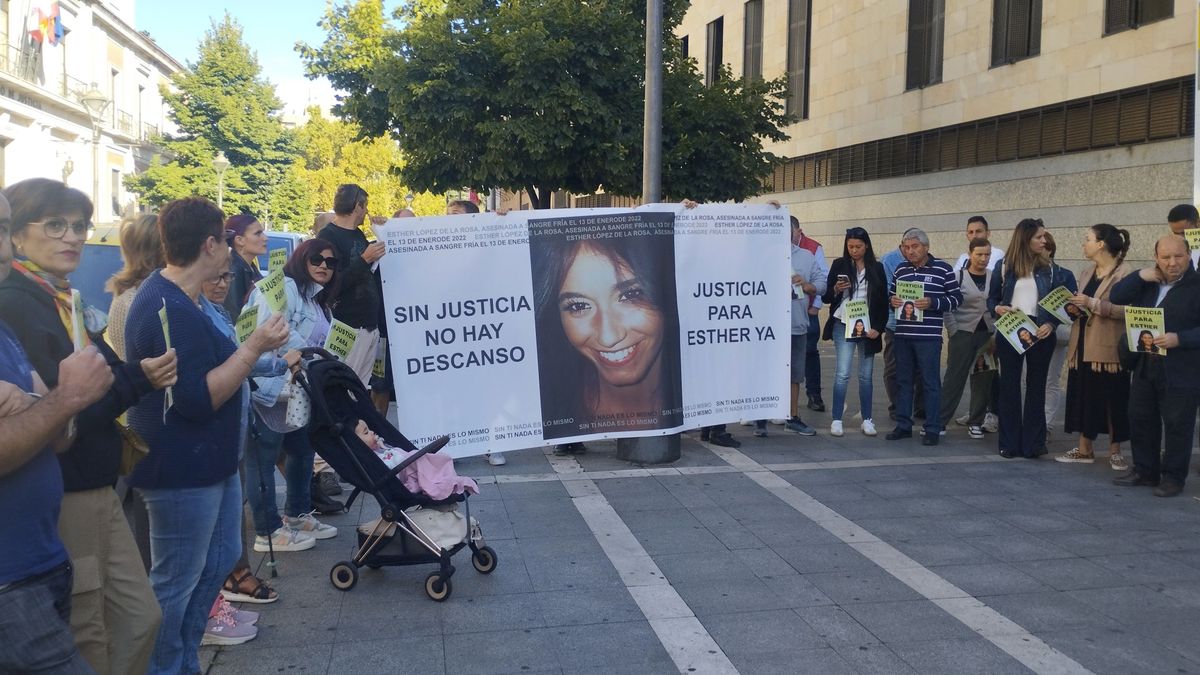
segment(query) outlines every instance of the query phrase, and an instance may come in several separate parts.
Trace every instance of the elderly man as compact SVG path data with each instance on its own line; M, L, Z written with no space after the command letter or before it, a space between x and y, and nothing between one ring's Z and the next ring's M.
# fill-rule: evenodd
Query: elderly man
M938 445L941 425L938 413L940 409L940 358L942 342L943 313L954 311L961 303L963 298L956 275L950 265L929 253L929 239L925 232L917 228L911 228L902 235L901 247L905 260L896 270L889 285L892 309L899 309L905 302L895 293L898 282L914 282L922 284L923 296L911 303L923 315L918 318L906 317L904 313L897 312L894 345L897 373L898 399L896 407L897 427L885 437L888 441L912 437L914 371L919 371L924 387L927 414L924 425L923 445Z
M1188 246L1182 237L1172 234L1161 237L1155 244L1156 265L1129 275L1113 286L1109 300L1115 304L1142 307L1161 307L1164 311L1164 333L1153 340L1156 346L1167 351L1165 355L1135 352L1129 403L1130 436L1134 467L1129 473L1114 479L1114 484L1122 486L1152 486L1157 497L1171 497L1181 493L1187 477L1197 406L1200 401L1200 277L1191 264Z
M58 386L49 394L14 335L0 321L0 437L6 440L0 447L0 508L11 514L21 514L0 521L0 545L6 553L0 557L0 604L9 610L0 615L0 634L6 636L7 647L0 649L0 672L92 673L77 649L69 625L73 570L57 529L63 486L62 474L51 444L65 451L71 439L64 437L63 430L69 428L71 418L101 398L113 383L113 375L102 355L93 346L73 354L58 364ZM10 206L0 195L0 281L11 271Z

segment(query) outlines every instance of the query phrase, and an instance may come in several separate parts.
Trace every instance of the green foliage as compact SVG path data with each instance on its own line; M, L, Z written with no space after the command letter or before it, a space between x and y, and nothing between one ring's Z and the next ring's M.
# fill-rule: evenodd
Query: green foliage
M297 45L311 77L323 75L348 94L338 110L371 135L389 132L399 140L407 160L400 173L409 185L442 192L464 186L524 190L543 209L556 189L585 195L603 186L608 192L627 195L640 193L643 100L645 0L412 0L396 11L397 27L385 21L381 0L357 0L330 9L320 24L329 34L320 47ZM672 33L686 12L687 0L667 0L665 21L667 38L664 96L664 193L706 200L740 199L759 193L777 158L763 151L763 140L783 140L782 81L743 83L728 76L712 88L705 88L693 63L684 58Z
M277 116L282 106L272 85L263 78L257 58L243 40L241 27L227 15L219 22L215 21L200 43L198 62L173 77L174 91L164 86L161 91L180 134L164 139L165 156L144 172L126 179L127 187L155 207L174 199L195 194L217 199L218 179L211 162L218 151L223 151L232 165L225 173L224 207L227 214L247 210L278 227L283 224L294 226L312 219L305 206L310 202L306 186L294 165L298 154L294 134L283 127Z

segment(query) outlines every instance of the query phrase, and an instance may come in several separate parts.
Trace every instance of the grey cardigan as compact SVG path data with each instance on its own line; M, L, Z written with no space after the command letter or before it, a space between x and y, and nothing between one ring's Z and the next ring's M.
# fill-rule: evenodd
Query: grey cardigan
M953 335L959 328L973 332L982 317L989 333L994 332L994 319L987 307L987 300L992 282L992 276L990 272L985 273L985 284L983 290L978 289L974 281L966 284L964 276L969 276L965 267L956 270L963 299L961 303L955 311L945 316L945 322L948 335Z

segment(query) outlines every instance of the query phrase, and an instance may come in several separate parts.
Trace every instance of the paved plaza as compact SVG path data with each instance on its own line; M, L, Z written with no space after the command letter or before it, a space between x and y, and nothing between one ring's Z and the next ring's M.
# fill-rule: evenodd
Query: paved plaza
M242 646L201 650L209 673L822 673L1200 673L1200 504L1195 480L1177 499L1154 498L1148 488L1116 488L1106 461L1087 466L997 457L995 435L975 441L955 425L938 448L883 440L887 416L877 415L881 436L867 439L848 417L845 438L828 436L829 414L805 414L821 435L805 439L771 425L769 438L753 439L750 428L730 425L743 447L733 451L700 442L697 433L684 434L682 460L663 468L637 468L615 457L615 443L595 443L579 458L557 458L541 447L507 454L508 465L492 468L481 457L459 461L459 472L480 478L481 492L470 504L500 562L490 577L475 573L466 554L457 555L452 598L440 604L426 598L422 583L433 566L364 570L350 592L335 591L327 578L333 562L350 558L354 525L379 515L374 500L361 500L345 515L323 518L342 532L307 552L278 554L280 602L262 607L259 638ZM1051 439L1051 453L1067 451L1073 444L1060 430ZM887 404L878 385L877 410Z

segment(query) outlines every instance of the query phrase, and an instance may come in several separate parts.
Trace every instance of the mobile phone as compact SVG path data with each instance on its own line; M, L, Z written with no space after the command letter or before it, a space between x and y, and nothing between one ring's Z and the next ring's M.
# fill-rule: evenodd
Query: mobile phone
M839 274L837 278L838 283L849 283L849 279L847 275L843 275Z

